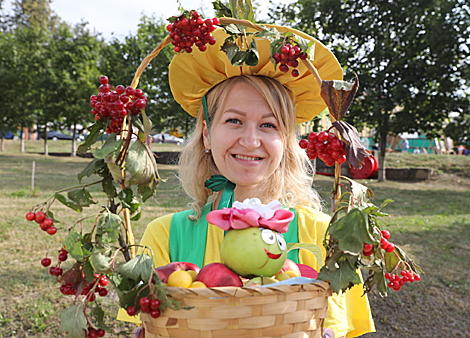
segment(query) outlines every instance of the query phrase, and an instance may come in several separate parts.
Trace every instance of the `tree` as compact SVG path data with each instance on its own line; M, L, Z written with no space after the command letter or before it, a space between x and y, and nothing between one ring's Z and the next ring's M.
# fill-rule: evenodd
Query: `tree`
M358 74L360 86L357 99L351 107L347 120L357 126L367 126L374 128L380 144L379 173L379 180L385 180L385 153L387 136L405 132L421 131L431 137L441 133L443 123L451 112L462 111L467 103L461 93L464 60L469 56L468 48L463 48L470 35L468 9L463 1L457 0L442 1L438 0L409 1L403 0L388 1L384 0L374 1L321 0L317 1L300 0L293 4L285 6L278 6L270 18L314 34L330 46L347 73L346 77L353 77L353 72Z
M44 109L52 110L50 115L55 115L54 123L63 127L72 128L73 133L71 155L76 156L76 124L85 124L93 121L93 117L90 111L89 97L96 91L96 79L100 76L96 65L99 59L100 43L97 37L92 35L86 27L86 23L82 22L72 28L67 25L63 24L56 30L48 47L48 58L50 62L49 71L43 80L47 82L49 105Z

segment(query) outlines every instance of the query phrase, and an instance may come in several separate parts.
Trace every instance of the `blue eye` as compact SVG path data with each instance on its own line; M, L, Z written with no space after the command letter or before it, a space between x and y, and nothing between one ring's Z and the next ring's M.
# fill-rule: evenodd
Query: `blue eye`
M232 123L236 124L240 123L240 120L234 118L230 118L226 120L226 123Z
M277 129L276 125L275 125L271 123L264 123L260 126L270 128Z

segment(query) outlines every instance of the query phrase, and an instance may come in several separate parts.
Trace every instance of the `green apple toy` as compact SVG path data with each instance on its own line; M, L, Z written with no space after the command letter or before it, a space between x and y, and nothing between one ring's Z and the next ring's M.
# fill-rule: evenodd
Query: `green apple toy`
M273 201L266 205L261 204L259 199L248 199L243 202L234 202L233 207L212 211L207 215L207 221L227 231L221 246L221 259L224 264L239 275L248 278L260 276L271 277L281 270L287 257L287 245L282 234L288 231L289 223L294 219L294 214L288 210L284 210L278 201Z

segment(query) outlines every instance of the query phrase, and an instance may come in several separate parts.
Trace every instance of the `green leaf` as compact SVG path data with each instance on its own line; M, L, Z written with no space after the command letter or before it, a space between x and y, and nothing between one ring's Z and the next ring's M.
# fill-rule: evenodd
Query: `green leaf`
M140 184L148 184L152 182L156 185L159 179L156 160L153 153L147 144L143 143L139 140L137 140L130 146L125 163L125 167L129 176L129 185Z
M102 252L92 253L90 263L94 270L95 271L99 273L107 273L111 272L110 263L111 258L106 256L101 253Z
M280 41L282 44L283 38L280 33L276 28L273 28L263 27L262 31L257 33L256 32L256 37L265 38L269 40L271 44L276 41L276 42Z
M294 40L295 41L297 42L302 51L307 53L311 61L312 60L313 62L314 58L315 42L316 41L310 40L308 40L298 35L295 35Z
M146 112L145 114L145 110L142 110L142 115L143 123L144 131L143 129L144 135L144 140L141 141L146 142L149 144L147 141L150 136L151 131L153 126L151 120L148 118Z
M82 212L82 206L67 198L59 193L55 193L54 197L63 204L68 207L78 212Z
M347 260L342 260L337 263L339 268L335 269L329 269L326 265L321 269L318 275L318 279L325 281L330 281L330 286L334 293L339 294L340 291L345 291L355 285L361 283L361 279L356 271Z
M353 198L351 200L353 207L357 208L364 209L372 205L370 202L374 195L371 189L345 176L341 176L341 178L347 180L350 184Z
M56 219L54 217L54 215L52 211L51 210L47 210L46 213L46 217L49 218L53 219L54 223L61 223Z
M67 338L86 338L87 322L83 310L83 304L74 304L69 308L62 311L60 317L60 326L59 331L67 334Z
M219 17L233 17L230 8L225 5L222 1L218 0L212 2L214 10L216 11L216 16Z
M400 261L399 257L393 252L390 253L386 252L385 252L384 256L385 264L387 272L392 272L398 264Z
M321 249L318 245L311 243L288 243L287 246L287 252L297 249L304 249L310 251L315 257L320 267L324 266L323 265L323 255Z
M84 188L83 189L75 190L68 192L67 196L70 200L83 207L87 207L91 205L91 204L95 204L98 202L95 202L92 198L91 194Z
M142 211L140 208L135 215L130 218L132 222L133 221L137 221L140 220L140 219L142 215Z
M85 260L84 270L85 274L85 279L87 283L89 283L93 282L95 278L94 275L94 271L90 261L89 259Z
M106 175L108 176L103 177L102 184L102 188L103 190L106 194L108 198L109 200L118 196L116 188L114 185L114 183L113 179L110 175Z
M385 275L382 269L380 268L379 268L375 270L370 270L370 274L366 280L364 281L365 291L367 292L371 291L374 285L376 286L377 290L382 297L386 297L388 292L388 288L386 278L385 280Z
M229 25L223 26L224 30L229 34L234 35L242 34L242 31L238 28L239 27L233 24L231 24Z
M354 208L343 217L335 221L328 230L331 236L339 241L339 246L342 251L346 251L357 254L362 252L364 243L373 244L375 240L369 229L369 222L367 213L366 213L361 210Z
M138 185L138 192L141 196L142 202L145 203L148 199L149 198L153 196L155 192L155 189L153 189L148 185Z
M108 212L104 212L98 221L97 226L96 236L100 238L103 243L109 243L117 241L119 237L120 231L120 226L122 223L121 219L118 215Z
M141 120L137 118L132 118L132 125L137 128L138 131L142 133L144 133L144 127Z
M105 165L104 160L94 158L85 168L85 169L80 172L77 176L78 180L81 184L81 180L86 176L86 177L90 177L92 175L99 169Z
M145 254L141 254L126 263L120 268L119 272L124 278L128 278L137 281L141 281L148 282L154 269L154 265L153 261L151 257Z
M84 251L82 245L82 237L80 233L74 232L72 229L69 234L65 239L63 243L63 245L70 255L78 261L83 261L84 257Z
M106 141L102 148L95 150L94 154L93 154L95 158L99 159L103 159L113 153L121 149L123 143L123 139L117 140L116 138L116 134L111 134Z
M99 304L95 302L95 307L92 309L90 314L95 320L94 322L96 326L102 329L109 330L110 328L104 322L104 312L100 305Z
M99 137L101 133L101 130L105 128L104 122L100 121L97 121L92 127L90 131L90 133L86 138L84 142L78 147L77 152L78 154L85 153L89 150L92 145L96 142Z
M141 284L134 288L135 287L128 287L125 291L121 291L121 292L119 296L119 301L120 305L122 308L126 308L130 306L136 306L138 311L139 309L140 311L140 305L138 301L137 300L136 302L137 298L145 297L149 295L149 291L148 284ZM160 306L160 309L163 310L163 306ZM130 280L126 279L124 279L128 281Z

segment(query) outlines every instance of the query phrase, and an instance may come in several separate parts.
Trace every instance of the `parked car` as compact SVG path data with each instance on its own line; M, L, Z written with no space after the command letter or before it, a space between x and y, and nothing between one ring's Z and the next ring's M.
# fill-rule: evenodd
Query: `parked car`
M72 140L73 138L73 136L71 135L65 134L59 131L48 131L47 133L47 137L48 139L57 140ZM84 140L84 136L79 134L77 134L75 138L79 141L83 141Z
M153 136L153 142L158 143L170 143L174 144L181 145L185 142L184 141L182 138L179 138L169 134L160 133Z

